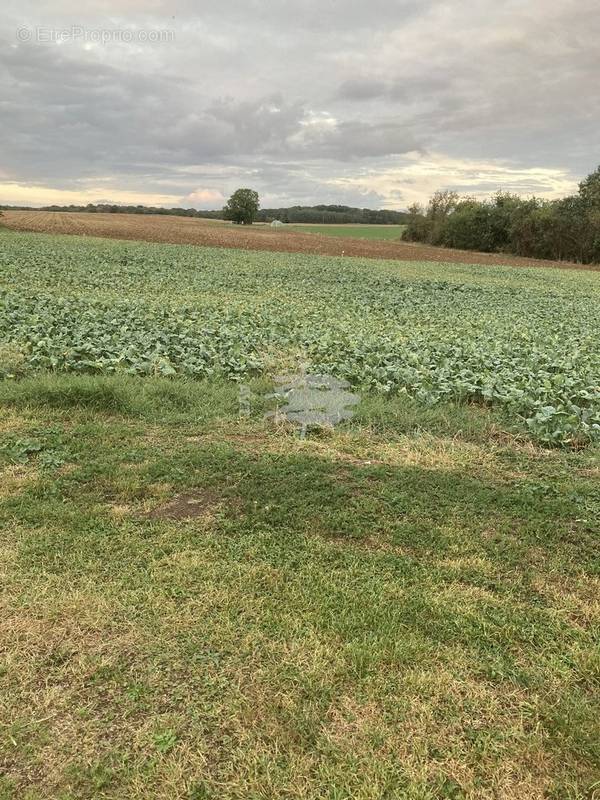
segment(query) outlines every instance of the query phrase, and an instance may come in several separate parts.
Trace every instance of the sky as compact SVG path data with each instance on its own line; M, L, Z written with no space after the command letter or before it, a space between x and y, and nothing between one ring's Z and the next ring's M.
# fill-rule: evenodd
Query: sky
M575 192L579 181L600 163L600 11L597 0L368 0L230 0L220 3L197 0L3 0L0 11L0 203L31 205L106 202L219 209L236 187L250 187L259 191L262 207L335 202L359 207L403 209L444 188L479 197L501 190L550 198Z

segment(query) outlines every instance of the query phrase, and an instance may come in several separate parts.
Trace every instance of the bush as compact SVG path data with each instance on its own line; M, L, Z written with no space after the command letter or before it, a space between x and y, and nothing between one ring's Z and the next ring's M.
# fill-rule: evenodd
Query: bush
M410 216L403 236L404 240L485 252L508 252L523 256L557 260L568 260L584 263L600 263L600 167L581 183L577 195L554 201L548 201L535 198L524 200L515 195L499 193L489 200L481 201L471 197L461 198L453 192L436 192L431 199L426 210L416 204L409 209Z

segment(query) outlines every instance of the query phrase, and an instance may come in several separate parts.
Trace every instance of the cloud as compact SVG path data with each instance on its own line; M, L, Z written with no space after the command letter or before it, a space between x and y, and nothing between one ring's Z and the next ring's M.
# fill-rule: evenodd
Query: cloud
M386 96L389 92L388 83L380 79L365 77L353 77L343 81L336 93L337 97L343 100L357 101L357 102L373 100Z
M0 181L0 194L2 204L39 206L52 205L78 205L90 203L138 204L170 207L178 205L179 198L175 195L147 193L136 191L129 192L116 186L97 185L70 190L59 189L35 184L23 184Z
M101 187L103 196L175 198L175 203L205 191L223 199L241 184L255 186L269 202L342 202L345 197L400 206L435 189L451 185L477 194L507 185L526 194L562 192L595 167L600 106L596 83L600 68L600 21L595 0L518 1L386 0L331 2L300 0L295 4L234 0L224 9L204 0L115 0L57 0L50 5L26 0L0 8L0 113L2 197L70 193L85 198ZM20 26L65 28L71 25L118 30L171 30L173 41L160 43L65 41L61 43L19 42L15 33Z
M332 183L346 188L352 187L358 190L375 190L388 206L407 206L415 202L424 203L436 190L448 190L482 198L501 190L522 195L553 199L573 193L577 190L577 183L567 170L540 168L515 168L505 163L450 158L441 154L430 154L426 156L415 154L397 162L393 167L388 165L364 171L360 176L345 176L332 179Z
M221 207L226 199L219 191L210 189L198 189L183 197L179 204L185 207L191 207L199 209L213 209Z

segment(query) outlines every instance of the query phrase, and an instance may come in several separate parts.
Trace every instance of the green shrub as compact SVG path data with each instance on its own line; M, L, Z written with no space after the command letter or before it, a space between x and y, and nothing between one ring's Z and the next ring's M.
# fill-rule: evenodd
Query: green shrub
M515 195L499 193L489 200L480 200L470 197L460 198L453 192L436 192L431 199L426 210L417 205L409 209L410 216L403 238L408 241L486 252L508 252L522 256L556 260L568 260L583 263L600 263L600 167L581 184L577 195L554 201L533 198L524 200Z

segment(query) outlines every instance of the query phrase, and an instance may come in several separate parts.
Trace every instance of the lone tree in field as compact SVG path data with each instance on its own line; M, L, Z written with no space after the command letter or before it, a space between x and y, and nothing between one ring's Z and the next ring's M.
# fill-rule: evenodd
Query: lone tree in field
M259 208L259 197L256 191L246 188L240 188L230 197L224 209L224 218L232 221L236 224L252 224L255 218Z

